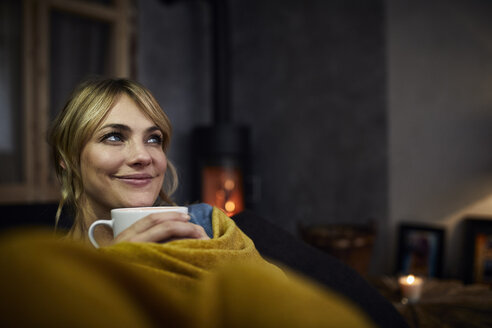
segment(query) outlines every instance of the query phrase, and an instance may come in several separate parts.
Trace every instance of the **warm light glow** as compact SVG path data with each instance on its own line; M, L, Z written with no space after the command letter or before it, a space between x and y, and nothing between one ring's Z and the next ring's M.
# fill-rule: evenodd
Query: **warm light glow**
M413 275L404 276L400 277L398 281L401 292L402 298L402 303L406 304L407 302L412 303L418 302L421 296L423 287L423 279L419 277Z
M217 207L225 211L227 215L231 216L241 212L244 208L244 197L243 182L241 172L238 168L210 166L204 168L202 172L202 201Z
M224 200L226 196L226 195L225 191L220 189L221 190L217 190L215 195L216 197L216 199L220 200Z
M234 211L236 207L235 203L232 201L227 201L225 204L225 210L228 212L234 212Z
M229 191L233 190L235 188L235 184L233 180L231 179L227 179L224 184L224 188Z

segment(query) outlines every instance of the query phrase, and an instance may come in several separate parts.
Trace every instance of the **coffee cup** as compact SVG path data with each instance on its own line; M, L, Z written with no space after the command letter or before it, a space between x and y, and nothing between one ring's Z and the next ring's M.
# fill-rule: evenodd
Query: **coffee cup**
M94 231L97 225L104 225L110 227L113 231L113 236L116 237L124 230L139 220L152 213L169 212L175 212L187 214L188 212L188 207L172 206L160 206L156 207L146 207L124 208L111 209L111 220L97 220L90 225L88 232L88 236L92 244L99 249L99 245L94 237Z

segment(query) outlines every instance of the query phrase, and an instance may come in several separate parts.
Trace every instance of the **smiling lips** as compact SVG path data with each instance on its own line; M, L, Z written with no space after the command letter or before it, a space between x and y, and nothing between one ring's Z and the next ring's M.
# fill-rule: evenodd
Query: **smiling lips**
M127 184L134 186L144 186L150 183L154 177L152 175L146 174L130 174L132 175L113 176L117 179Z

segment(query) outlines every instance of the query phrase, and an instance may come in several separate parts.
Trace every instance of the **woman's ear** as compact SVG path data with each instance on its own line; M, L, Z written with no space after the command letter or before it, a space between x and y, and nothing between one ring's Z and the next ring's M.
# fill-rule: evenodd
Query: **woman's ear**
M66 169L66 165L64 161L62 159L61 161L60 159L59 164L65 171Z

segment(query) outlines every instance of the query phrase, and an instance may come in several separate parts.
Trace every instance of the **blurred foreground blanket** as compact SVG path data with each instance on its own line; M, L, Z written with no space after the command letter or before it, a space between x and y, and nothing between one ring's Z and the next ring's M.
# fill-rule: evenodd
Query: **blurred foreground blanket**
M214 238L210 240L178 240L163 244L139 243L123 243L97 250L84 244L63 240L45 232L13 232L0 238L0 326L39 327L287 327L371 327L372 323L357 307L337 294L311 282L286 269L282 270L264 260L256 250L252 241L220 210L214 209L212 219Z

